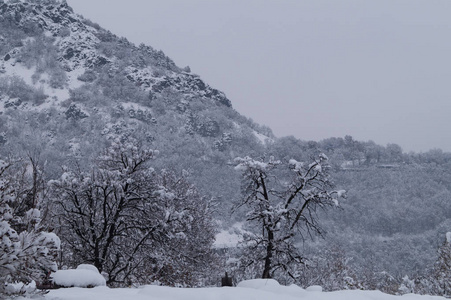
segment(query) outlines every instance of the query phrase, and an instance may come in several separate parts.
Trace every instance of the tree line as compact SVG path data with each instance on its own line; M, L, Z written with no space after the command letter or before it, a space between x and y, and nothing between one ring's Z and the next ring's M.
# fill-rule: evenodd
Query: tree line
M0 235L0 263L1 292L7 293L8 283L37 281L42 282L48 279L49 272L56 271L57 267L74 267L82 263L92 264L105 276L110 286L121 286L133 284L143 284L158 281L167 285L199 286L199 281L208 270L215 257L212 247L214 240L214 226L212 216L213 202L204 196L188 181L188 173L153 169L151 163L159 151L143 150L136 140L123 142L115 141L97 157L90 169L82 169L75 161L71 167L63 166L64 171L59 179L46 181L42 170L44 166L32 156L19 160L8 159L1 162Z
M241 182L241 197L232 203L234 211L244 218L246 230L238 247L225 255L213 247L217 224L213 217L215 200L201 193L190 181L190 172L153 168L160 152L142 146L137 140L130 138L125 140L115 139L87 165L73 159L65 165L59 178L48 180L45 173L45 162L40 161L38 153L30 153L24 158L7 158L0 162L0 265L1 293L24 292L30 287L25 284L35 281L41 283L49 279L50 274L58 268L73 268L82 263L93 264L106 279L109 286L115 287L156 283L174 286L203 286L216 284L218 276L225 270L231 270L237 279L262 278L274 278L285 283L320 284L329 290L348 288L380 289L394 293L412 292L449 295L450 261L449 238L439 249L437 261L428 277L396 280L388 274L369 272L367 277L359 277L349 263L349 257L342 249L329 247L309 258L302 246L304 240L324 233L320 220L322 211L339 206L346 192L335 188L329 173L334 169L325 153L303 162L293 159L237 157L233 164ZM24 282L20 290L11 288L13 282Z
M58 179L46 180L44 169L46 164L39 161L39 154L29 154L27 158L2 160L0 176L2 185L0 198L1 242L2 252L0 256L1 266L2 292L7 293L9 285L16 281L28 283L33 280L39 283L49 280L49 275L58 268L75 267L83 262L94 265L105 278L109 286L127 286L157 282L174 286L200 286L213 283L207 278L224 267L219 254L213 247L216 231L213 217L214 201L203 195L189 180L189 173L153 168L152 163L158 155L158 151L145 149L136 139L122 140L116 139L93 160L89 168L83 167L76 161L70 161L62 169L62 174ZM315 210L336 204L342 192L332 191L328 176L327 156L321 155L308 165L293 160L279 173L275 172L282 163L272 158L267 162L246 157L236 159L236 170L242 173L243 196L234 208L245 207L251 211L246 216L251 228L255 228L254 234L245 237L242 246L247 249L239 255L245 269L259 269L262 278L273 278L285 273L295 279L299 267L303 262L303 254L297 250L297 235L321 233ZM282 183L282 178L291 180Z

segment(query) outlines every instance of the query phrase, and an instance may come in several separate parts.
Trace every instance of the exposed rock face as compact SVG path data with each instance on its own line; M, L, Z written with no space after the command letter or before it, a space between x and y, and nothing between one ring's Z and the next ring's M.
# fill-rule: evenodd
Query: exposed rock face
M40 1L10 2L0 3L0 14L2 18L14 23L25 31L42 31L45 35L53 38L58 51L58 59L67 73L79 68L96 69L104 67L121 71L125 77L143 89L154 93L154 95L161 93L164 89L171 88L180 93L213 101L231 108L231 103L224 93L212 88L201 80L198 76L185 72L179 67L161 51L157 51L150 47L142 45L138 47L130 43L126 39L117 37L94 23L75 14L65 1L44 0ZM123 65L118 53L112 53L112 48L123 50L124 55L130 54L137 58L134 64L127 66ZM5 62L9 61L17 55L17 49L12 49L2 58Z
M71 105L65 113L67 119L79 120L88 117L88 115L80 109L80 108L73 104L74 105Z
M128 68L127 73L128 73L127 78L143 88L151 91L155 93L160 93L165 89L170 87L181 93L190 93L205 98L211 99L228 107L232 107L230 100L226 97L224 93L212 88L206 84L196 75L183 72L181 73L173 73L162 77L158 77L152 74L151 70L132 68Z
M172 166L184 166L202 171L202 165L213 161L224 163L239 155L244 155L261 147L263 132L259 126L233 110L231 102L224 93L208 85L197 75L191 73L189 67L180 68L162 52L145 45L137 46L75 13L63 0L0 0L0 145L0 156L9 147L15 151L19 144L31 148L47 145L42 154L55 163L65 157L87 158L111 141L135 138L150 148L154 147L164 153L164 159ZM208 180L198 179L201 184L209 185Z

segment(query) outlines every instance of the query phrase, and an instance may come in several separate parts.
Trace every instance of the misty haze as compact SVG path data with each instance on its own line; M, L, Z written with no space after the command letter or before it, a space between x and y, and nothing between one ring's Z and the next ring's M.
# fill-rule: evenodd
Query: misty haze
M231 1L171 0L167 1L33 0L0 0L0 299L207 299L366 299L389 300L401 294L404 299L444 299L451 296L451 155L448 53L451 45L446 37L451 26L449 2L397 1Z

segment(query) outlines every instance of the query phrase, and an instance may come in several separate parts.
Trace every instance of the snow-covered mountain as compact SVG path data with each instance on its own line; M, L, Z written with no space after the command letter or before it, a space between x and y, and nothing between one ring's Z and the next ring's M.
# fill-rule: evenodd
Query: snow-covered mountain
M77 78L87 70L106 67L112 72L119 71L134 84L141 87L145 91L160 94L165 88L170 87L176 91L191 97L198 97L214 101L231 108L231 103L224 93L212 88L197 76L186 72L189 68L181 69L177 67L171 59L165 56L163 52L155 50L148 46L142 45L138 47L130 43L125 39L119 38L95 24L74 13L72 9L63 1L10 1L1 4L0 11L1 16L12 23L27 36L19 41L13 41L19 44L4 48L2 52L3 59L0 68L7 74L23 75L24 80L30 79L28 75L36 74L35 66L27 66L28 72L21 71L23 50L27 45L45 37L47 38L47 46L53 45L59 66L65 71L68 79L59 87L64 90L72 89L81 85L87 79ZM118 53L107 48L109 46L117 47L124 51L122 55L134 57L125 67L122 58ZM0 40L4 43L13 42L10 38L2 36ZM51 86L49 80L42 79L39 83L45 87L45 83ZM67 100L61 95L59 100Z
M243 155L260 149L265 140L273 138L271 131L242 116L233 109L231 102L224 93L211 87L197 75L190 73L189 67L181 68L162 52L145 45L137 46L75 13L64 0L38 0L6 1L0 0L0 139L3 154L16 153L38 148L45 159L51 163L47 170L56 173L62 162L69 157L86 160L112 139L133 136L150 147L159 149L161 153L161 163L188 169L202 177L207 176L199 164L208 163L214 160L225 163L237 155ZM201 185L209 186L208 180L199 180Z

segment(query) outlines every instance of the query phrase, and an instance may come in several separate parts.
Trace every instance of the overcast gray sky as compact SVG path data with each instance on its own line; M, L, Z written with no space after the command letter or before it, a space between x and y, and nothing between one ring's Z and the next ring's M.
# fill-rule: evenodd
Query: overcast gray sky
M188 65L210 85L225 92L236 110L257 122L271 127L277 136L293 135L304 140L313 140L350 135L359 140L372 140L380 144L397 143L406 151L425 151L435 147L451 152L451 1L445 0L290 0L67 0L76 12L136 44L143 43L162 50L181 67Z

